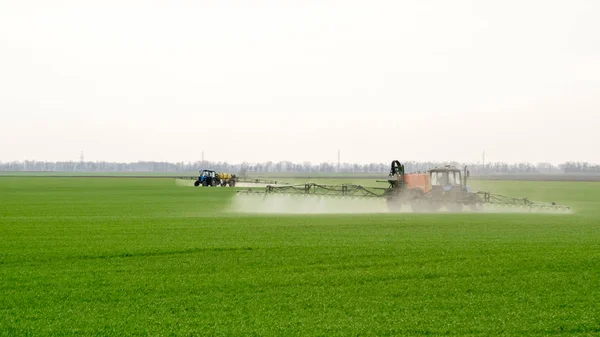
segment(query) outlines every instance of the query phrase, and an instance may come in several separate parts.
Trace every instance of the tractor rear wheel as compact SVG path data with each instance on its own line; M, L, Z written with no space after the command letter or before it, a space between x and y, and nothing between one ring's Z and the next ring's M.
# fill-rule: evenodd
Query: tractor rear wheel
M393 212L397 212L401 211L402 207L402 204L400 199L398 198L387 198L386 201L388 211Z
M437 212L438 211L443 207L443 203L439 201L430 201L429 206L428 204L429 211L433 212Z
M197 187L200 185L200 181L198 180L197 179L194 183L194 186Z
M460 203L456 202L451 202L446 205L446 208L451 212L461 212L463 207L464 206Z
M417 212L418 213L423 212L427 212L429 209L429 201L424 199L419 198L415 198L411 203L411 208L413 212Z

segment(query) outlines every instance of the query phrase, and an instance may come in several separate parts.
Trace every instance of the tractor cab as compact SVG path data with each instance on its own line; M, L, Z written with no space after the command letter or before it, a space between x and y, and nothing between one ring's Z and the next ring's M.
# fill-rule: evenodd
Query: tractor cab
M454 190L464 190L468 187L466 186L467 178L469 174L465 167L464 173L459 169L453 166L447 165L446 166L439 168L432 169L429 171L430 175L430 179L431 185L433 190L443 190L447 191Z
M213 178L217 175L215 171L205 169L200 172L200 177L198 178L207 177Z

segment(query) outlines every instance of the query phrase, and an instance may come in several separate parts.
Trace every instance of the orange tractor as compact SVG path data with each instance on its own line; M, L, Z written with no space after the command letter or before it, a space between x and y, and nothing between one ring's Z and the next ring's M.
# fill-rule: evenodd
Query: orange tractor
M424 173L413 173L405 174L404 167L399 161L395 160L392 163L388 180L390 187L385 194L388 208L393 211L399 211L404 204L410 204L414 211L436 211L444 207L452 211L461 211L464 205L469 205L476 210L484 201L483 196L477 193L471 193L470 189L467 185L467 180L469 173L466 168L462 171L452 166L447 165L443 167L432 169Z

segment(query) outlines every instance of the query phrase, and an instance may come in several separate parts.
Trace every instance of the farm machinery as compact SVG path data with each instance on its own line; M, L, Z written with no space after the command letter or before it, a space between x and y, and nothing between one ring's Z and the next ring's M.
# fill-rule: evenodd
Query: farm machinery
M234 187L236 183L237 177L235 174L224 173L220 173L212 170L205 170L207 169L201 171L197 179L194 183L194 186L198 187L199 186L210 186L214 187L216 186L220 186L224 187L228 185L231 187Z
M194 176L176 177L177 180L189 181L194 180L193 185L197 187L200 186L209 186L213 187L220 186L224 187L226 186L235 187L239 182L255 185L271 185L278 184L278 181L259 179L261 178L242 178L234 174L219 172L212 170L206 169L199 171L199 176Z
M460 212L466 207L473 211L483 210L484 206L502 209L504 207L516 207L524 211L543 210L569 211L570 207L551 203L546 203L529 200L528 198L517 198L481 191L472 191L468 184L470 173L465 166L462 170L449 165L432 169L425 172L405 173L405 168L397 159L391 163L390 171L387 180L380 180L376 182L387 182L389 187L368 187L350 184L336 185L325 185L310 183L299 185L275 186L269 185L262 191L251 189L237 192L243 195L261 195L265 198L276 194L311 196L325 198L364 198L385 200L388 210L392 212L398 212L408 206L415 212L434 212L445 209L451 212Z

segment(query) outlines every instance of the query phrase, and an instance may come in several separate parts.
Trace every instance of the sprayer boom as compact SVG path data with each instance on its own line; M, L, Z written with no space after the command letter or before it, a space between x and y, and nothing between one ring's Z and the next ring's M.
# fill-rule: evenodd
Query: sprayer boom
M322 185L314 183L306 183L308 184L296 185L278 186L268 185L265 190L261 191L252 189L240 191L237 193L246 194L277 194L300 195L334 196L345 197L352 197L375 198L383 197L388 189L384 188L369 187L365 187L358 185L349 184L337 185Z
M461 211L465 205L474 210L480 210L484 205L518 207L529 210L540 209L563 211L570 211L570 207L566 206L529 200L528 198L515 198L481 191L473 192L467 185L470 174L466 167L462 170L449 166L435 168L423 173L405 173L404 166L399 161L394 160L387 180L378 180L378 182L389 182L388 188L377 187L367 187L352 184L332 185L323 185L312 183L278 186L269 185L263 190L250 189L239 191L239 194L263 195L267 197L274 194L287 195L298 195L324 197L379 199L385 200L389 210L397 211L406 205L410 205L413 211L437 211L444 207L452 211Z

